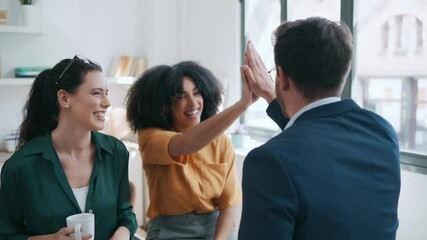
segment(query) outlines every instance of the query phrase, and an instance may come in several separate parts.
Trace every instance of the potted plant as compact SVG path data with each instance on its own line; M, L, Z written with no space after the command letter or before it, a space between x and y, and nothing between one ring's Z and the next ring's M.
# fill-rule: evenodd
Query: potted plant
M22 15L23 25L28 26L34 25L36 20L37 20L37 16L36 9L37 11L35 4L37 0L19 0L21 4L22 10Z
M36 0L18 0L20 1L22 5L31 5L35 4Z

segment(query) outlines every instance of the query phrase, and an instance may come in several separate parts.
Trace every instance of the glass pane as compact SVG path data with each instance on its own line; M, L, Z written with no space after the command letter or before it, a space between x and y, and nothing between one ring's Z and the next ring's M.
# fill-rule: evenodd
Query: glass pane
M280 0L247 0L245 3L245 36L247 40L251 40L268 69L274 68L273 48L271 38L273 31L277 28L280 23ZM280 130L277 126L266 114L267 102L261 99L250 107L245 115L245 123L249 128L264 128L276 131Z
M417 102L416 107L417 105L416 118L415 143L415 149L419 149L425 151L423 152L427 152L427 96L427 78L423 78L418 80L417 97Z
M395 113L401 113L402 91L402 79L384 78L368 78L366 79L357 79L362 82L364 91L363 102L364 107L377 113L387 119L394 127L398 132L400 129L400 115Z
M340 21L340 4L341 0L288 0L288 20L304 19L309 17L316 16L323 17L333 21Z
M427 79L427 54L426 50L427 32L426 28L427 20L424 13L427 8L427 1L409 0L391 0L387 1L377 0L358 0L356 5L355 12L355 44L356 48L355 57L355 75L352 87L352 96L359 104L378 113L389 121L398 133L401 150L427 154Z

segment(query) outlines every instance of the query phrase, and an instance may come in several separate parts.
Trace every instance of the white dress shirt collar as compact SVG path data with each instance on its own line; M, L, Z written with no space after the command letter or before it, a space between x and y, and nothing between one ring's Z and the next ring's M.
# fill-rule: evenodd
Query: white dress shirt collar
M309 110L320 106L336 102L341 101L341 98L337 97L327 97L313 102L305 106L301 109L291 118L287 124L284 129L285 130L293 125L293 124L300 115Z

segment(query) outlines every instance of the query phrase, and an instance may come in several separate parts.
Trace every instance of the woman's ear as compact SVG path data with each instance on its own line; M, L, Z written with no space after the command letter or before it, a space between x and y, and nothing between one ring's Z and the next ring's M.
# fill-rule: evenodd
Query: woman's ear
M57 97L59 105L64 108L69 108L69 104L68 93L64 90L62 89L57 92Z

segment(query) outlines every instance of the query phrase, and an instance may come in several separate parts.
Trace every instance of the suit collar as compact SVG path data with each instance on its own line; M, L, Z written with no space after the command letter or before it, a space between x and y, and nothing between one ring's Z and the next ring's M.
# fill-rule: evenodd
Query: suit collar
M338 97L327 97L313 102L307 105L302 108L289 120L284 129L285 130L293 125L293 124L296 120L301 115L305 112L311 109L324 105L340 101L342 100Z
M354 100L350 99L345 99L338 102L336 102L320 106L309 110L303 113L295 122L319 118L327 117L339 114L356 109L360 108Z

